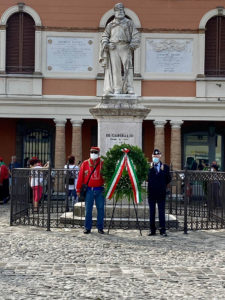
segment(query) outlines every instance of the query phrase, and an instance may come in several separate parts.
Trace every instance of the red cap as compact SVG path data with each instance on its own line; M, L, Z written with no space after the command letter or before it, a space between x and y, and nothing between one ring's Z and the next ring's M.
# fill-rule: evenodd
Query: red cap
M0 161L3 161L3 159L4 158L0 157Z
M93 145L90 149L91 152L92 150L100 152L100 148L98 147L93 147Z

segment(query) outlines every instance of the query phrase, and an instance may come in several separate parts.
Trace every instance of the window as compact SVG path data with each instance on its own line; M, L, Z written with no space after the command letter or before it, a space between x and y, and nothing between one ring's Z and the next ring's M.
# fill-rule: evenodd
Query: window
M29 14L23 12L19 12L14 14L9 18L7 22L6 33L6 73L27 73L29 74L34 72L34 66L35 60L34 62L35 44L35 23L33 19Z
M207 76L211 76L218 77L225 76L225 17L221 16L215 16L208 21L206 25L205 42L205 75Z
M212 161L216 160L220 167L223 168L222 159L222 149L223 139L222 135L214 133L210 134L209 132L196 132L194 133L189 133L184 135L184 165L187 166L189 165L189 168L193 170L198 168L203 164L207 165L209 166Z

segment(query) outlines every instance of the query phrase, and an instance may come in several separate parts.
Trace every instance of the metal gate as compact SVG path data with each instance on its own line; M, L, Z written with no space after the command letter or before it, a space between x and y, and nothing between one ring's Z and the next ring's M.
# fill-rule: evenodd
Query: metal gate
M166 203L166 225L169 230L182 230L186 233L188 230L209 229L220 229L225 228L225 173L221 172L189 171L179 171L175 172L171 172L172 180L167 192ZM37 178L42 178L43 193L39 205L38 211L34 212L33 208L32 191L29 182L32 175L32 169L14 169L12 179L11 216L11 225L21 224L24 225L32 225L47 228L48 231L52 227L77 227L84 225L85 203L76 203L74 206L74 199L68 194L68 180L71 170L49 168L36 171ZM105 211L105 227L109 226L110 223L113 228L136 228L149 229L149 213L147 192L147 184L143 184L142 203L137 206L126 199L122 199L115 203L115 200L106 200ZM93 221L96 222L96 211L94 207L93 216ZM112 212L115 207L114 215Z

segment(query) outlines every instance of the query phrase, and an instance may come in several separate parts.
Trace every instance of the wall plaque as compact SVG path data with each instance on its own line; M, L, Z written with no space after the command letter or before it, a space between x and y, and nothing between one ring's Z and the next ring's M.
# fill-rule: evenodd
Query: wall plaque
M90 72L93 68L93 40L89 38L54 37L48 37L47 42L47 68L49 72Z
M146 72L153 73L192 73L193 45L193 39L147 39L146 42L146 67L145 65Z

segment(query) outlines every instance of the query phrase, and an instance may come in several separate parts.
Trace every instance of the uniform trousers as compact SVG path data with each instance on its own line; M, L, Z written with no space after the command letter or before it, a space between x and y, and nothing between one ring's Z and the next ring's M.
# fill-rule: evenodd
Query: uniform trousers
M150 217L150 228L151 232L155 233L156 230L155 221L156 203L158 207L158 214L159 220L160 232L161 234L165 233L166 230L165 225L165 201L156 202L154 201L149 201Z

